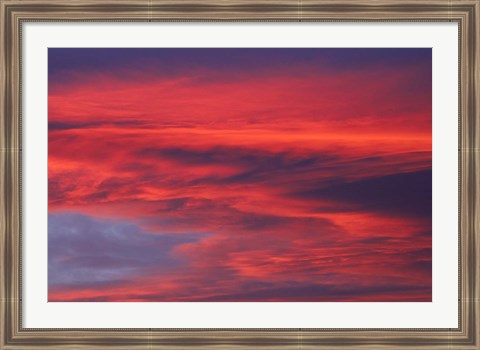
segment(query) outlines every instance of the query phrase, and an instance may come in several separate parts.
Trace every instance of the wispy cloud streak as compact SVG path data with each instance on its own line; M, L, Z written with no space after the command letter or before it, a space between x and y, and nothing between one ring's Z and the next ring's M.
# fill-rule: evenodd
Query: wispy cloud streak
M431 301L431 51L427 49L137 49L124 50L95 49L49 49L49 301L159 301Z

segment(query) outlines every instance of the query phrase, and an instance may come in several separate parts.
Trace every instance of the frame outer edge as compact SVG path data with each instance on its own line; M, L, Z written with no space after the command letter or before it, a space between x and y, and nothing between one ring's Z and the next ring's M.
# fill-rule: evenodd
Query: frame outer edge
M472 330L473 341L477 349L480 349L480 210L480 112L480 1L476 0L473 7L473 13L474 19L473 23L472 44L472 66L471 70L472 88L472 122L473 135L471 155L473 171L473 183L474 187L471 192L473 205L471 219L473 227L471 247L473 255L471 266L474 270L472 276L473 292L471 296L472 309L473 315Z
M2 350L8 342L11 335L11 317L12 303L10 285L10 277L13 270L13 262L9 253L10 247L8 225L9 204L7 179L10 177L9 165L10 151L8 121L7 123L9 98L8 95L9 86L7 60L8 51L7 44L8 40L7 29L7 20L6 7L4 2L0 0L0 17L5 21L0 22L0 82L0 158L0 246L1 256L0 279L1 283L0 288L0 347Z
M480 232L479 210L480 198L480 166L479 111L480 97L479 92L480 82L479 75L480 55L479 36L480 14L480 1L472 1L467 15L464 19L461 53L463 58L461 69L461 90L460 105L462 116L462 138L460 151L462 180L461 223L462 246L461 265L462 292L459 296L460 308L463 312L461 320L463 327L462 336L452 337L452 344L457 349L480 349L480 329L480 284L479 266L480 262L479 236Z
M126 16L134 20L166 20L179 14L183 20L203 18L221 19L242 18L291 20L297 17L289 0L264 0L265 8L280 3L285 4L285 12L277 11L250 13L255 11L255 2L243 8L243 12L229 11L229 1L223 0L196 2L213 6L208 10L190 14L179 11L176 0L169 1L176 10L171 12L163 6L167 1L149 0L148 11L141 9L130 15L128 11L110 12L80 8L84 4L97 4L92 0L25 0L0 0L0 138L0 251L1 255L0 278L0 349L65 349L76 348L103 349L124 348L153 349L176 349L190 347L197 349L251 349L262 347L281 349L352 349L397 349L409 347L417 349L479 349L480 328L479 271L480 195L480 148L478 107L480 103L479 41L480 0L362 0L345 2L341 1L303 1L318 4L330 3L333 8L343 4L355 4L364 6L361 11L353 15L346 12L336 16L374 18L385 14L381 11L370 14L369 10L382 6L391 11L391 4L402 4L407 7L419 4L440 5L470 6L471 12L463 17L463 21L471 20L472 26L463 32L461 52L467 63L460 72L462 95L459 101L465 109L462 113L462 133L461 148L463 193L462 197L466 199L464 210L469 213L462 224L462 233L466 232L463 249L468 251L462 270L464 283L460 304L464 311L464 328L456 333L451 331L449 343L440 340L447 332L438 333L438 343L424 343L435 335L427 330L423 334L415 335L418 330L413 330L394 336L395 346L383 336L382 331L372 330L364 333L354 330L346 332L351 336L346 343L341 342L342 334L323 329L321 336L309 335L300 329L287 331L267 330L260 332L245 330L241 335L235 330L221 330L209 332L138 330L132 333L127 330L34 330L22 329L20 324L21 304L20 286L21 246L19 236L11 233L20 233L21 195L21 160L20 109L19 54L18 39L21 16L7 10L7 6L24 7L28 10L29 5L55 4L64 9L53 14L47 10L41 12L39 17L56 19L111 18ZM443 9L422 17L436 19L445 18L447 14ZM322 18L321 11L313 10L304 19ZM133 4L133 0L119 0L114 4ZM334 13L323 13L323 17L334 18ZM300 17L302 13L302 0L298 0ZM218 12L210 10L216 6L221 6L222 10ZM390 15L392 19L405 16L403 12L399 15ZM242 5L247 1L235 0L234 4ZM26 12L27 17L35 17L35 12Z
M2 72L1 97L1 113L0 117L2 129L1 138L1 169L0 178L1 192L0 213L1 233L0 231L2 257L3 261L1 271L1 320L3 328L0 337L0 348L10 349L9 343L18 335L20 329L21 301L21 257L20 230L21 204L21 161L20 98L20 62L18 40L18 18L8 6L9 2L0 0L1 18L1 39L0 46L2 50L0 64Z

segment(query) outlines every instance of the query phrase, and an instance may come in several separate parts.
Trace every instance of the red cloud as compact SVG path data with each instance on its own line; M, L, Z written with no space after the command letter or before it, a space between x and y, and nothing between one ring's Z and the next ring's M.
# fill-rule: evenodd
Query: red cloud
M178 244L171 253L187 262L176 273L164 271L156 275L149 270L124 283L74 289L60 285L50 290L49 299L53 301L82 300L297 300L375 301L408 300L431 300L431 255L430 218L383 210L382 201L373 203L346 194L340 199L325 195L331 187L351 183L366 186L362 180L388 182L391 175L414 174L431 169L431 92L416 89L416 76L423 67L382 68L346 73L286 71L281 75L266 72L260 79L233 74L229 79L209 79L204 71L195 76L130 81L114 76L89 76L71 83L51 84L49 98L49 213L72 211L94 216L130 220L152 234L166 232L178 234L193 233L206 234L205 238L195 242ZM290 293L291 284L302 287L296 299Z

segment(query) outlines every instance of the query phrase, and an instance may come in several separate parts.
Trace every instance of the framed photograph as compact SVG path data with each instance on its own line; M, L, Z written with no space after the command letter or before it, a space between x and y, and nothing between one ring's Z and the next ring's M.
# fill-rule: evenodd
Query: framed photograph
M480 349L478 176L479 32L480 0L302 1L176 1L0 0L1 35L0 244L0 349L226 349L361 349Z

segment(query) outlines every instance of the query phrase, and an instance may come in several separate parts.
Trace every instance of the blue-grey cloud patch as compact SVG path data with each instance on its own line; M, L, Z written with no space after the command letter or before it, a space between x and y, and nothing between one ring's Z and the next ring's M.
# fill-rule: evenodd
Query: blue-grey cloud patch
M127 281L134 275L138 275L155 273L160 274L164 271L172 272L183 263L179 258L172 256L171 252L173 248L180 244L194 242L204 237L203 234L186 234L150 233L146 232L136 225L127 221L101 220L90 216L72 213L49 214L48 233L48 246L49 256L48 273L49 287L55 287L109 285L113 285Z

